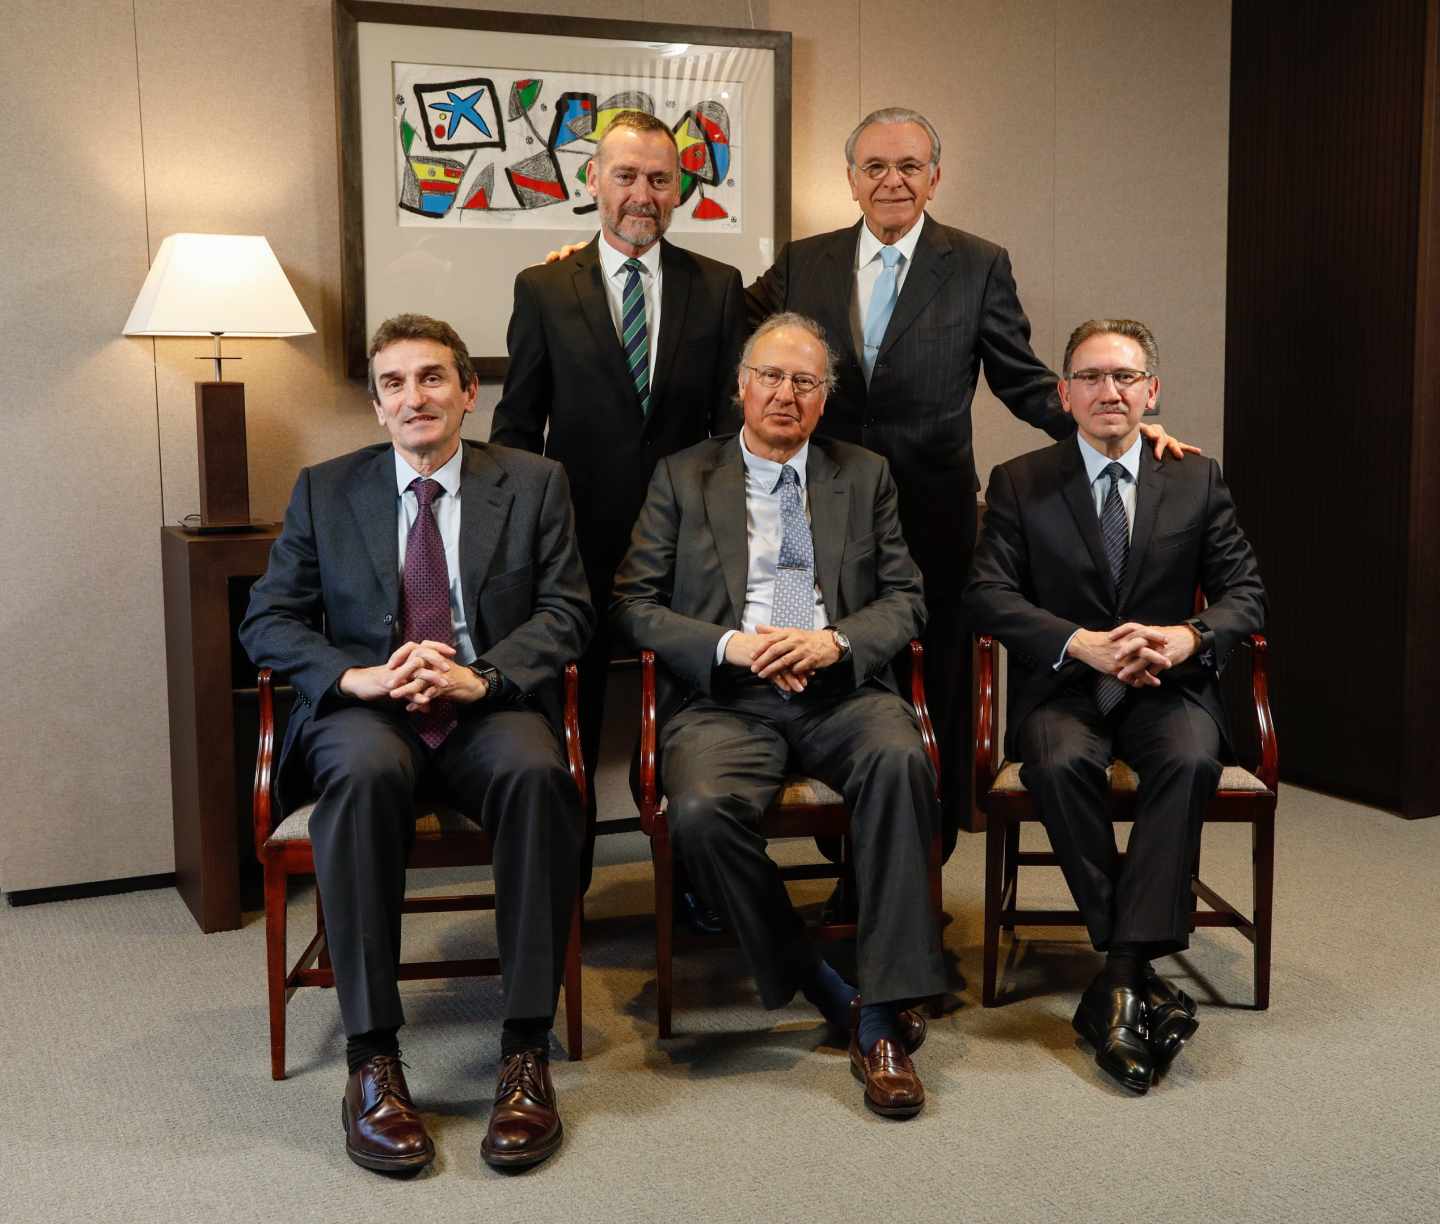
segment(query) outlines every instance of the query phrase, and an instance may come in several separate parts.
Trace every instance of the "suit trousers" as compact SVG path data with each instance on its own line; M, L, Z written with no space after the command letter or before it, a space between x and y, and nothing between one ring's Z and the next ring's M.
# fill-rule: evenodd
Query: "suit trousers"
M397 983L408 850L414 839L417 793L424 793L476 820L492 839L496 923L506 1019L552 1018L563 974L583 831L578 795L551 725L537 712L502 708L465 714L439 749L428 749L402 712L350 705L311 719L302 730L300 744L319 795L309 826L342 1018L347 1037L405 1023Z
M737 688L732 694L697 698L670 718L661 733L661 770L675 850L701 894L724 915L738 939L766 1008L783 1007L820 961L757 827L787 772L799 771L822 780L844 796L848 809L859 905L857 959L860 992L872 1003L906 1000L938 994L945 986L938 931L928 889L928 852L939 817L934 774L911 710L895 695L871 684L836 697L807 692L786 702L769 683Z
M1219 728L1208 712L1173 686L1130 691L1107 718L1100 714L1087 676L1029 714L1018 733L1022 782L1031 793L1095 949L1104 951L1113 944L1140 944L1151 957L1186 949L1193 902L1191 882L1206 807L1216 791L1221 773ZM1134 822L1122 864L1109 814L1106 767L1116 758L1124 760L1140 778Z

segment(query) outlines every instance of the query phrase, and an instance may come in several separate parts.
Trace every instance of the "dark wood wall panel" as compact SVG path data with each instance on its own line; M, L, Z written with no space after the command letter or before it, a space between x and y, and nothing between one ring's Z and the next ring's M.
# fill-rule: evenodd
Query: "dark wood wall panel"
M1413 466L1416 456L1416 341L1422 150L1434 39L1433 0L1384 0L1362 5L1272 3L1235 4L1233 16L1225 431L1225 467L1245 524L1256 542L1271 600L1272 675L1283 771L1288 778L1399 808L1405 788L1405 746L1412 716L1404 678L1414 609Z

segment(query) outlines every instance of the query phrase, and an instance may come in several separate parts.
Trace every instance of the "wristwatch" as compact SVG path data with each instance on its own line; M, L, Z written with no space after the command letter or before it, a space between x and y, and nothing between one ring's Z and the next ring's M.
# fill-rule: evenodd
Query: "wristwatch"
M468 665L477 676L486 682L486 692L482 700L488 701L494 699L503 689L506 683L503 674L493 666L483 666L473 663Z
M844 661L851 654L851 643L847 636L833 626L826 626L839 652L839 661Z
M1188 618L1184 623L1196 636L1195 658L1200 665L1213 670L1217 667L1214 645L1214 632L1203 620L1197 617Z

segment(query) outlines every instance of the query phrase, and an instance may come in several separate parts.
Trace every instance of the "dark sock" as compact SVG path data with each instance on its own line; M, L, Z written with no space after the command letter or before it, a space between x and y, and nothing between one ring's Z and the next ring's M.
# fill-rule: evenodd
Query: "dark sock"
M348 1071L352 1073L366 1061L373 1057L383 1055L398 1056L400 1052L397 1038L398 1028L374 1030L346 1038L346 1055Z
M901 1037L897 1021L898 1009L895 1003L862 1004L857 1036L857 1041L862 1052L868 1054L878 1040L888 1038L900 1045Z
M1107 985L1111 987L1129 987L1136 990L1142 989L1144 980L1143 973L1144 958L1141 950L1137 945L1112 945L1107 952L1104 974Z
M848 983L823 959L816 962L812 977L799 985L803 996L816 1007L829 1023L843 1030L848 1029L851 1003L858 993L857 989Z
M526 1050L536 1051L542 1058L548 1058L550 1032L553 1022L553 1017L506 1019L502 1024L501 1045L501 1059Z

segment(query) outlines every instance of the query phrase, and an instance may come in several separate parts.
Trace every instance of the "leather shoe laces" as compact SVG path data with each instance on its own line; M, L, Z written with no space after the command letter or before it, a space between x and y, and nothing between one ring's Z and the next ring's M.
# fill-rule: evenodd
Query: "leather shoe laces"
M539 1056L535 1051L526 1050L504 1061L496 1090L496 1101L518 1092L533 1100L548 1102Z

